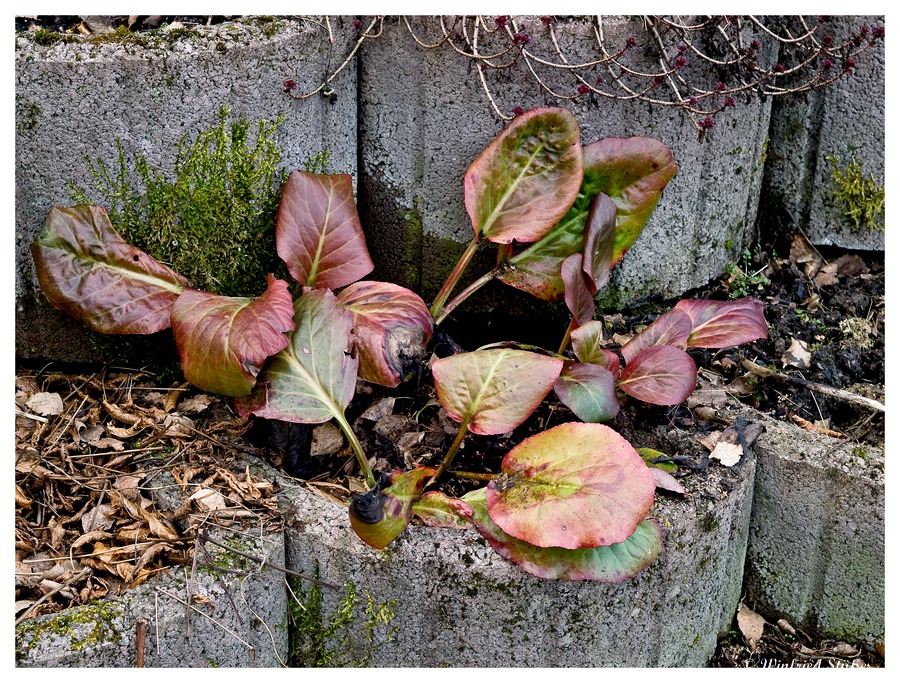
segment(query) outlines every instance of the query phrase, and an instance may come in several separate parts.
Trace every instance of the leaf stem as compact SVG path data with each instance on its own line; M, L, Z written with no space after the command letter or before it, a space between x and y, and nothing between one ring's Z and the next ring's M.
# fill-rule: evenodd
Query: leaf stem
M460 447L468 431L468 421L464 421L460 425L459 429L455 438L443 460L439 468L433 477L431 483L436 483L447 470Z
M359 441L343 414L335 415L335 419L348 441L353 451L359 465L361 471L365 478L370 489L376 487L376 481L373 473Z
M436 319L443 309L446 302L462 275L474 256L480 244L477 234L470 243L462 255L433 302L430 310L432 317Z
M471 284L446 305L438 317L435 318L435 324L438 325L442 323L456 307L466 300L469 296L489 282L495 277L497 271L490 271Z
M445 473L449 476L460 479L463 479L479 481L492 481L497 475L489 473L481 473L453 470L449 470Z
M557 355L562 355L567 347L570 341L572 331L577 328L577 324L576 320L573 316L567 328L563 338L560 346L557 352Z

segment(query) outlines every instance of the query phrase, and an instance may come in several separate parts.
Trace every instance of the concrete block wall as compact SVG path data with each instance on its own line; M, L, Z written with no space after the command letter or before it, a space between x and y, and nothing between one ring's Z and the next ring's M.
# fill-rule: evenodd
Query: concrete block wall
M349 19L335 19L336 44L329 46L327 30L317 21L279 19L273 22L232 23L183 31L178 38L148 37L145 43L55 43L44 47L23 36L16 36L16 334L18 354L63 360L94 360L99 355L82 326L49 306L36 287L29 245L38 234L52 205L72 205L69 185L94 188L84 156L103 159L115 169L117 138L122 140L127 152L141 152L151 166L171 171L179 138L215 126L218 111L227 105L235 116L245 116L251 121L285 119L278 132L285 168L297 168L310 156L326 148L331 154L331 168L356 175L356 73L352 65L331 83L334 99L318 96L293 102L282 92L282 82L293 78L300 93L315 88L328 68L335 68L349 51L353 41Z
M870 644L885 640L885 451L872 446L844 443L832 438L806 434L800 440L793 426L767 419L766 430L755 446L758 458L745 586L758 608L785 616L795 626L825 633L837 638Z
M835 157L842 173L851 161L860 162L864 177L872 176L883 187L885 181L885 46L882 40L858 58L853 74L822 90L812 92L802 97L780 98L773 104L771 128L763 189L763 209L767 219L781 225L784 230L794 230L794 220L814 244L837 246L850 249L885 250L885 231L863 227L858 231L853 221L845 215L845 207L835 200L830 157ZM837 43L864 26L884 25L884 16L834 16L829 27ZM793 222L785 216L785 211L793 215Z

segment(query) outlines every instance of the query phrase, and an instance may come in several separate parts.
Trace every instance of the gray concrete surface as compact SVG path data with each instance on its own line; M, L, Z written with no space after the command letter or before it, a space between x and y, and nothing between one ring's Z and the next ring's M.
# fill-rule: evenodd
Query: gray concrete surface
M101 601L26 621L16 628L15 650L17 667L136 667L138 620L145 619L144 667L275 667L284 665L288 654L287 597L283 574L267 567L257 567L251 561L208 544L209 557L216 566L242 571L243 575L198 568L190 581L191 567L174 568L160 578L143 584L120 598ZM257 557L264 557L281 567L284 562L284 546L281 534L262 533L258 530L212 530L210 538ZM187 602L193 606L187 615Z
M784 213L788 211L814 244L856 249L881 250L885 248L884 230L864 228L857 230L852 220L845 215L845 208L835 200L830 157L835 157L842 172L852 160L860 162L864 176L873 176L877 184L885 185L885 43L881 41L858 58L854 74L823 90L810 93L804 97L777 100L773 106L763 194L764 211L768 220L783 224L785 230L795 229ZM864 24L871 26L884 24L884 16L835 17L831 25L836 42Z
M84 157L102 158L115 167L117 138L122 138L127 152L140 151L151 166L171 171L179 138L215 126L220 108L230 106L233 115L256 121L286 116L278 135L286 169L296 168L309 156L327 148L331 154L331 170L356 174L356 76L353 64L331 83L334 100L319 96L292 102L282 91L283 80L294 79L299 93L316 88L327 69L337 68L353 41L349 19L335 19L336 44L329 48L325 29L317 20L278 20L274 22L230 23L147 38L148 45L117 42L37 45L28 37L16 36L16 338L18 354L65 360L94 360L100 354L83 327L49 306L35 288L32 259L27 248L39 232L52 205L71 205L69 186L93 187Z
M352 582L359 592L369 591L376 605L395 600L393 625L400 627L393 640L375 649L370 662L376 666L460 667L667 666L703 666L714 651L718 635L728 630L739 598L747 537L754 466L752 457L733 470L710 472L712 484L690 479L685 501L659 496L651 513L662 522L665 538L661 559L629 582L618 584L539 580L499 556L477 532L411 526L382 552L371 549L354 536L345 509L280 476L295 518L310 520L301 530L287 529L287 555L290 568L309 573L318 566L322 578L338 583ZM369 648L364 629L357 627L350 633L357 655ZM325 612L336 610L340 593L325 593Z
M745 582L747 591L758 609L785 616L792 624L847 641L872 643L885 639L885 453L870 445L861 446L807 433L800 435L792 425L766 420L767 431L755 445L758 459Z

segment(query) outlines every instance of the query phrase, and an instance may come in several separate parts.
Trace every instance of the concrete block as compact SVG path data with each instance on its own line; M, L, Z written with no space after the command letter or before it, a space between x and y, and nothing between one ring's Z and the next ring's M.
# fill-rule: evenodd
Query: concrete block
M315 88L329 69L335 69L354 41L348 19L333 18L336 43L328 44L328 33L320 21L299 19L234 23L148 34L121 43L109 38L38 45L28 36L16 35L16 342L19 355L67 360L96 360L99 354L80 325L51 308L36 288L29 246L39 232L52 205L72 205L69 186L93 187L84 156L115 163L117 138L122 138L127 152L140 151L151 166L171 171L179 138L214 126L223 105L253 121L286 116L278 135L286 169L297 168L307 157L327 148L331 154L331 170L356 174L356 75L353 63L329 84L334 96L292 101L282 91L283 80L294 79L299 93Z
M190 568L173 568L160 578L143 584L120 598L100 601L26 621L16 627L15 644L17 667L132 667L136 665L138 619L146 620L144 667L283 667L288 657L287 598L283 574L268 567L259 567L249 560L209 544L208 551L215 566L244 571L245 575L231 574L200 568L189 581ZM219 542L282 566L284 562L283 534L240 529L211 532L210 537ZM188 601L193 607L186 617Z
M872 645L877 638L883 639L885 627L885 479L883 450L869 445L858 445L804 432L793 426L766 419L767 432L755 444L758 459L746 572L746 590L758 608L787 618L794 625L840 639Z
M873 176L877 184L885 185L885 54L883 40L856 58L857 66L852 77L842 78L838 83L800 98L781 98L773 105L771 130L767 156L762 205L768 220L784 222L787 230L794 229L793 223L782 214L788 211L814 244L833 245L850 249L885 250L884 231L864 227L858 231L852 219L845 215L845 207L835 200L832 164L827 157L835 157L842 172L852 160L860 162L864 177ZM830 28L837 43L864 24L871 26L884 23L884 16L834 16Z
M733 469L710 467L707 480L701 473L686 480L687 496L681 500L658 495L652 514L664 525L665 545L659 561L629 582L615 585L538 579L497 555L477 532L410 526L382 552L365 545L351 529L346 508L267 468L265 477L277 477L291 517L303 522L286 530L287 560L290 569L308 574L318 570L321 578L338 584L353 583L359 597L368 594L375 606L393 604L394 619L368 637L364 628L366 600L361 599L355 622L341 637L348 637L353 647L347 657L376 666L432 667L703 666L715 650L717 635L729 629L740 596L754 473L753 454ZM338 591L324 591L323 616L335 612L343 594ZM382 642L392 626L398 629L391 642Z
M359 57L360 117L360 202L365 224L378 228L370 243L380 276L420 289L427 300L433 297L473 233L464 205L462 178L469 165L506 124L495 119L475 67L447 46L429 51L416 45L403 23L386 20L383 36L365 43ZM670 183L644 233L616 270L600 302L607 306L623 306L652 294L672 298L721 274L753 236L771 102L753 101L721 114L705 142L699 142L696 129L678 111L635 101L614 101L599 97L594 103L587 97L561 104L572 109L581 125L583 144L605 137L652 136L670 146L680 170ZM499 105L503 111L553 104L522 63L498 73L489 74ZM596 42L589 17L561 18L556 27L562 46L572 63L597 57ZM629 35L641 32L639 21L622 17L604 17L604 35L609 46L624 45ZM421 39L437 43L436 19L412 21ZM573 78L558 76L547 85L574 95ZM484 307L507 308L495 300L499 285L486 296L471 301ZM490 257L469 269L469 282L491 267ZM525 18L537 36L538 17ZM528 47L540 51L537 37Z

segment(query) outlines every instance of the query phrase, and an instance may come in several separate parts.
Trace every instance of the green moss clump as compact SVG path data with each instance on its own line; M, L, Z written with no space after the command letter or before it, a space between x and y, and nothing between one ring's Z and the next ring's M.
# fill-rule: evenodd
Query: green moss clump
M300 579L291 576L289 583L294 599L290 604L291 623L289 641L289 667L359 667L370 666L375 650L393 639L398 629L388 627L394 618L395 600L377 605L369 591L365 592L366 606L362 615L357 616L357 606L359 601L354 583L350 582L344 584L344 595L333 613L325 616L323 598L320 586L313 582L308 592L304 592ZM360 637L350 639L353 633L361 634L363 652L354 652L354 640L358 644ZM315 579L319 575L317 565Z
M55 637L69 639L69 649L74 652L106 642L120 642L122 635L114 621L124 616L124 609L122 603L110 600L100 600L61 612L47 619L37 620L29 620L16 627L16 659L24 658L40 642Z
M253 136L251 123L244 117L229 122L229 109L220 111L218 125L200 133L192 143L186 135L178 143L173 178L150 166L142 154L126 155L120 139L117 143L118 157L112 168L102 159L86 159L96 187L93 196L81 188L71 188L74 202L107 205L111 221L124 239L187 277L193 287L225 296L254 296L265 291L267 273L283 274L283 267L275 248L275 224L280 192L287 175L279 166L281 151L274 138L282 117L272 122L260 121Z
M827 159L832 165L832 179L834 186L834 199L846 217L853 221L855 231L866 229L884 231L885 187L877 183L872 175L864 177L860 160L852 160L844 170L840 170L838 157L828 155Z

